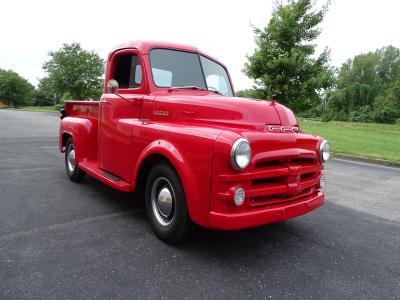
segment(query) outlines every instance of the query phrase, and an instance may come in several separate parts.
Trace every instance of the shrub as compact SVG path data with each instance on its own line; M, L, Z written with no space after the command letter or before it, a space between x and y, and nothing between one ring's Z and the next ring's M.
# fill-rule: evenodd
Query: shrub
M349 117L349 121L356 122L373 122L374 119L373 112L370 106L368 105L361 107L358 109L351 112L350 111Z
M323 122L328 122L332 120L332 118L331 114L330 114L326 112L323 114L322 113L321 120Z
M378 123L392 123L392 124L396 122L397 112L390 108L384 107L379 107L374 110L372 116L373 114L373 120Z
M297 115L300 117L309 118L321 118L321 117L323 113L322 105L317 105L308 110L303 112L299 112Z

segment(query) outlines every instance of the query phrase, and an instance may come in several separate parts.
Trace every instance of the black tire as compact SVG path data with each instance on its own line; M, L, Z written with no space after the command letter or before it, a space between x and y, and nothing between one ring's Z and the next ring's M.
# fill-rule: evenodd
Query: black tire
M158 238L167 243L172 245L182 243L189 235L193 228L193 224L190 218L187 207L185 194L181 183L179 177L173 168L166 163L160 163L151 170L147 178L145 192L145 198L146 212L154 232Z
M65 154L65 165L68 177L73 181L76 182L80 182L84 179L85 173L76 165L75 160L75 150L72 138L68 138L68 139L66 143ZM72 155L72 150L73 152L73 158Z

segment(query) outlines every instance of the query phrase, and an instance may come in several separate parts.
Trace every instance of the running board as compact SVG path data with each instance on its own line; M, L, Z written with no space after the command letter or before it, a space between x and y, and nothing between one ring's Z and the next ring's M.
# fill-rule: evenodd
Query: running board
M79 163L79 168L81 169L88 174L94 177L100 181L118 190L126 192L129 192L133 190L133 187L131 183L127 182L121 178L114 175L105 171L101 170L96 162L88 162L87 161Z
M114 181L123 181L123 179L111 173L105 171L104 170L103 175L106 177Z

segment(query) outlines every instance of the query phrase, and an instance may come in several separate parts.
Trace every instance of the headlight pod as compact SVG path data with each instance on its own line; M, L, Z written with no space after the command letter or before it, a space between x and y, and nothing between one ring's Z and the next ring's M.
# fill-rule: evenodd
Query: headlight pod
M236 140L232 146L230 157L231 161L232 167L237 170L241 170L245 168L249 165L251 158L251 150L249 142L245 139L244 138L240 138Z
M323 164L324 163L329 160L330 154L330 148L329 144L325 139L320 145L319 151L320 153L320 160Z

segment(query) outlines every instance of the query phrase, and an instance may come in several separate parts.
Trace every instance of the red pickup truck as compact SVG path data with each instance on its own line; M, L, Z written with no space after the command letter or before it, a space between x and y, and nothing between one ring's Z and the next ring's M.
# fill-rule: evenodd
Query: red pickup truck
M222 63L193 47L161 42L136 41L123 44L112 50L108 56L104 88L100 101L67 101L61 115L59 146L61 152L65 152L66 171L70 179L77 182L81 181L86 173L118 190L128 192L138 190L143 191L147 215L155 233L161 239L172 244L181 242L190 232L194 224L213 229L232 230L258 226L299 216L315 209L324 203L324 195L321 189L324 182L323 165L329 158L329 145L323 138L303 133L292 111L273 100L269 101L239 98L235 96L229 73Z

